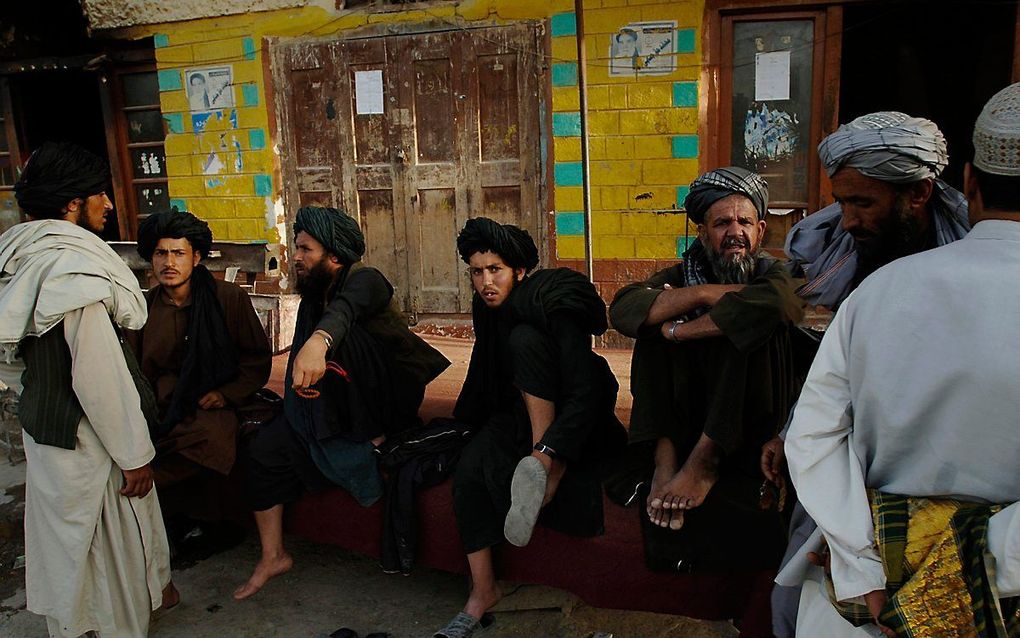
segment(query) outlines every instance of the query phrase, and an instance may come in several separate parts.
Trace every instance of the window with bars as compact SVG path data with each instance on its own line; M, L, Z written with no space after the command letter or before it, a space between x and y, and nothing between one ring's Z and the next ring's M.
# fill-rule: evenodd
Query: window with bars
M117 121L117 149L120 161L122 180L118 196L135 215L129 234L132 238L139 222L149 215L169 208L164 123L160 107L157 74L151 67L126 67L113 72L113 104Z

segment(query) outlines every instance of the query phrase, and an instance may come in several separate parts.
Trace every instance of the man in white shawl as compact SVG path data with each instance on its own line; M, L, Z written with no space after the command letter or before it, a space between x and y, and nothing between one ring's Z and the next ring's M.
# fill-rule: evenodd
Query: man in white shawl
M50 637L73 638L81 635L133 638L147 635L152 611L177 604L179 595L171 582L168 545L149 464L154 455L142 403L118 334L121 328L140 329L146 321L146 305L136 279L118 255L98 237L113 206L104 192L109 180L109 169L100 158L74 145L46 143L31 156L14 191L20 206L32 219L0 235L0 379L21 393L19 411L27 460L25 527L27 608L46 617Z

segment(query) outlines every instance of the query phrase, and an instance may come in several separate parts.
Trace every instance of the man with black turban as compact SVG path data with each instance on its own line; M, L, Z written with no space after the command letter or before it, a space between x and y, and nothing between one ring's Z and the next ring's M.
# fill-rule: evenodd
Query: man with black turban
M151 215L139 225L138 254L150 263L158 284L145 294L150 318L142 330L127 332L126 337L138 357L142 371L155 391L160 419L150 432L158 453L153 465L165 516L169 521L186 516L202 519L219 519L225 477L231 472L235 462L239 428L237 409L247 404L253 394L265 385L271 372L272 355L268 339L247 293L234 283L215 279L201 261L208 256L213 237L207 223L188 213L174 210ZM176 526L179 532L191 531L192 525Z
M528 544L538 519L551 528L578 536L593 536L603 532L602 496L597 465L625 446L625 433L614 412L618 385L606 361L591 350L591 337L607 330L605 304L585 276L568 269L547 269L528 274L540 262L537 247L526 231L485 218L470 219L457 238L457 249L468 268L475 292L472 306L475 340L467 376L454 411L455 418L474 427L473 437L464 449L455 471L453 493L458 527L470 567L471 591L463 610L436 637L463 638L488 621L484 613L502 597L493 570L492 547L506 539L517 547Z
M291 569L293 560L284 547L282 537L283 504L296 500L305 490L318 491L337 486L345 488L362 505L368 507L382 496L383 487L374 450L387 436L421 423L417 415L427 385L449 365L449 360L410 330L393 296L393 288L380 271L359 263L365 250L364 237L355 219L335 208L303 207L297 213L294 229L293 269L301 298L285 381L284 414L257 429L249 445L248 495L261 539L262 555L249 580L233 593L238 601L254 594L270 579Z
M152 610L177 604L180 597L171 580L168 543L150 465L155 453L146 425L141 395L145 388L131 352L121 346L120 331L141 328L146 319L146 306L136 278L120 257L98 236L112 207L105 193L109 169L96 155L74 145L46 143L32 154L15 189L16 198L32 221L16 225L0 236L0 379L20 393L19 413L27 462L25 522L27 609L45 617L49 636L67 638L89 635L142 637L147 634Z
M758 175L736 166L707 172L692 183L685 204L687 216L698 224L698 236L684 253L681 262L620 290L610 306L610 322L622 333L635 339L631 386L634 399L630 433L633 454L647 453L651 481L645 504L646 540L653 555L660 541L689 569L720 568L767 569L777 566L784 538L778 513L758 515L758 494L764 480L758 463L761 444L773 437L784 422L796 391L788 331L803 317L803 304L795 294L795 284L781 263L761 249L768 201L767 183ZM727 565L700 554L698 548L711 537L715 545L728 548ZM672 530L678 547L671 546L670 535L655 528ZM730 500L733 493L747 498Z

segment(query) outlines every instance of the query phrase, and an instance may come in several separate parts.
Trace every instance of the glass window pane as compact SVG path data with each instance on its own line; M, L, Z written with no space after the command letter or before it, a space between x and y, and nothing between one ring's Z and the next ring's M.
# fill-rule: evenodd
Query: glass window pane
M0 118L0 152L5 152L9 151L8 141L7 136L6 123Z
M10 154L4 154L0 155L0 186L11 186L16 182L14 167L12 166Z
M138 204L138 216L140 221L146 216L156 213L167 211L170 205L168 191L166 184L144 184L135 186Z
M159 92L157 76L155 71L149 72L126 74L121 76L122 80L125 106L159 105Z
M138 149L132 149L131 152L134 178L149 178L166 177L165 152L163 146Z
M162 141L165 139L163 119L159 110L127 112L128 136L130 142L145 142Z

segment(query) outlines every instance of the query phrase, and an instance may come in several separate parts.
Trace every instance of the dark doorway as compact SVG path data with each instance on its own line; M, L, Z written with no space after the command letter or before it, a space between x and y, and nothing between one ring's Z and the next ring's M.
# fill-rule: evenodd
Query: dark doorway
M961 188L963 166L972 156L971 136L974 123L984 104L992 95L1010 83L1017 18L1017 2L929 1L921 2L845 4L839 113L839 121L843 123L866 113L882 110L894 110L928 118L936 122L947 138L950 162L942 177L952 186Z
M47 141L75 143L108 160L108 150L97 74L89 71L69 70L19 74L11 77L11 93L16 96L15 107L19 122L19 144L26 155ZM104 239L115 240L120 237L116 215L110 215L103 235ZM112 201L114 195L112 188L107 191Z

